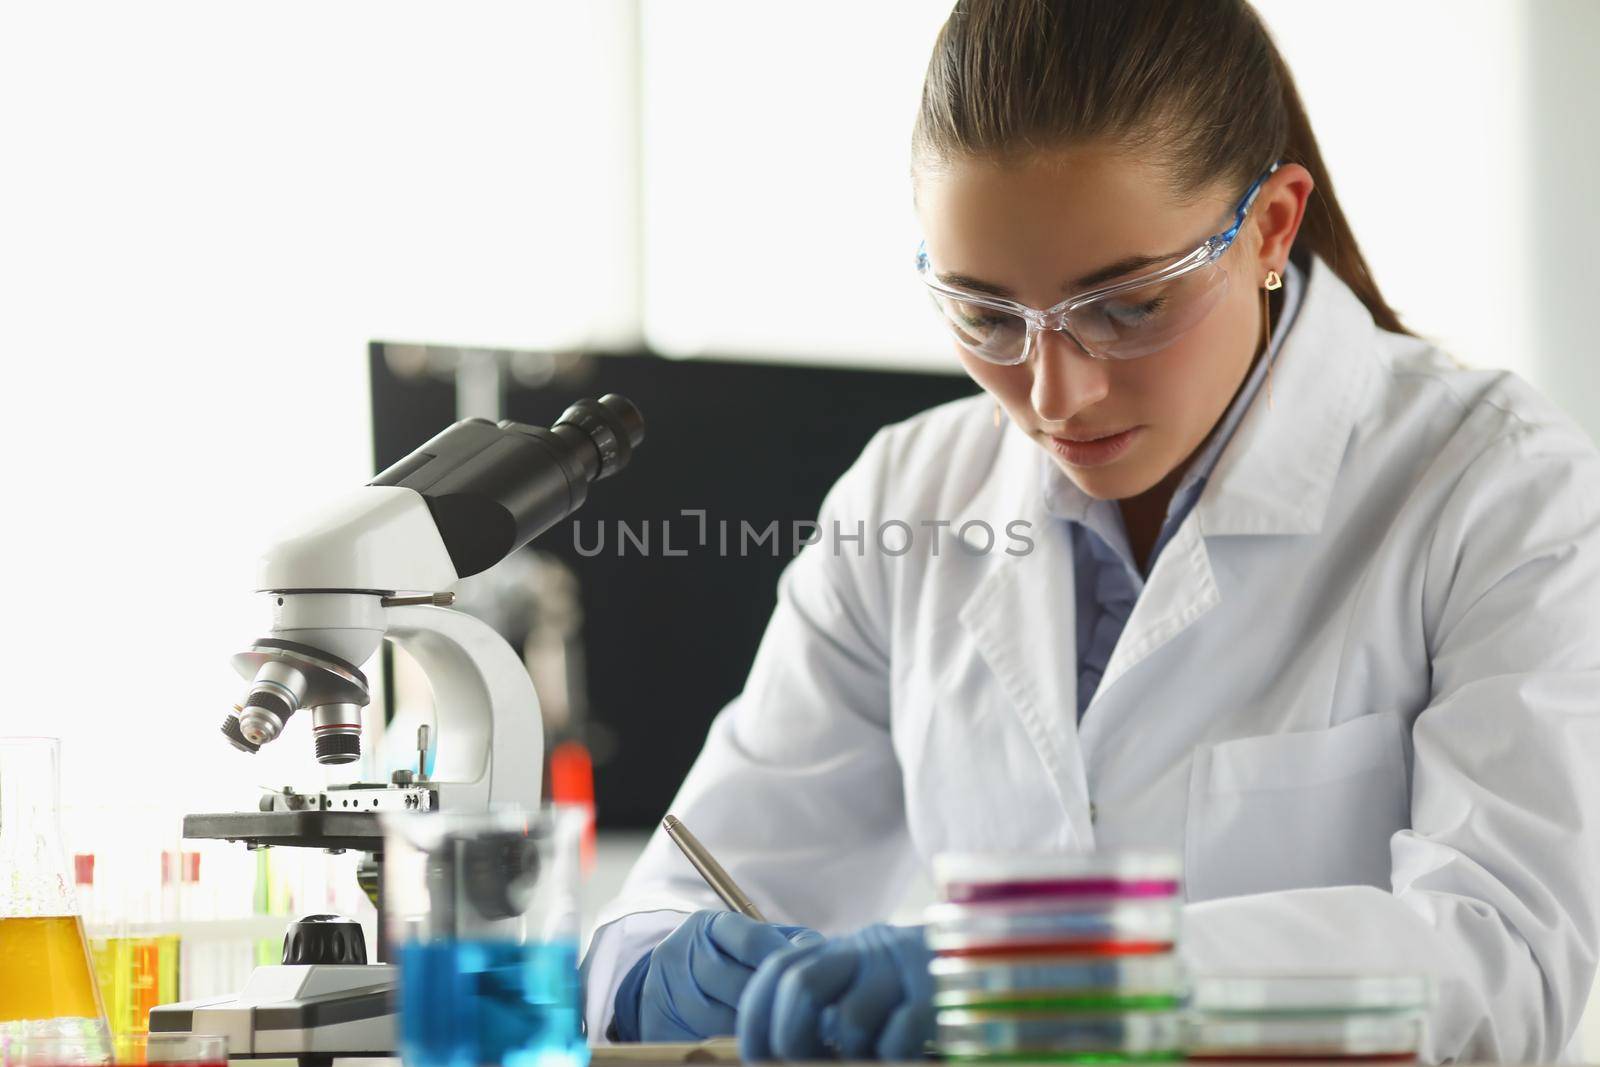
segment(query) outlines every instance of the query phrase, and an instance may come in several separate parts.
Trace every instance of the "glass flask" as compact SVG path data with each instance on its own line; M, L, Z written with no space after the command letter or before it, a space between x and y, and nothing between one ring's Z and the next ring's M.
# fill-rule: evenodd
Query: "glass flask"
M578 877L580 845L588 817L581 808L549 805L537 813L508 808L484 813L429 813L385 817L384 887L387 940L399 963L399 1032L401 1053L407 1067L584 1067L590 1057L581 1029L578 963Z
M12 1044L30 1040L57 1041L75 1063L107 1062L111 1056L110 1037L74 892L73 874L62 841L59 814L59 740L39 737L0 737L0 1053Z

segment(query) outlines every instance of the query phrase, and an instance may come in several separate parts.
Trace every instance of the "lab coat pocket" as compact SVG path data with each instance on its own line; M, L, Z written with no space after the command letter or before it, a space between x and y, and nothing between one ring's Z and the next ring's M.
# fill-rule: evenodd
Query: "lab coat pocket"
M1301 887L1359 884L1390 887L1390 836L1410 824L1404 729L1396 714L1369 714L1325 730L1240 738L1198 748L1192 765L1185 845L1187 898L1197 900Z

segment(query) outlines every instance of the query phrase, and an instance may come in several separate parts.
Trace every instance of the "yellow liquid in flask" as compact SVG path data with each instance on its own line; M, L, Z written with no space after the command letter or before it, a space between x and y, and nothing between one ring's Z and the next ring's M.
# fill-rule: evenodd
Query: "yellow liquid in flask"
M103 1018L101 1002L80 918L74 914L65 916L0 918L0 1022L62 1018Z

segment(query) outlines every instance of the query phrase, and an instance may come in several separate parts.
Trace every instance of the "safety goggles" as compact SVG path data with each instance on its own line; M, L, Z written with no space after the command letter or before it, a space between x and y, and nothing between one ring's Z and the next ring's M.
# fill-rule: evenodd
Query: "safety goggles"
M1036 334L1044 330L1060 330L1092 357L1113 360L1132 359L1158 352L1205 318L1227 291L1227 271L1219 261L1232 244L1264 181L1279 167L1276 162L1251 185L1234 209L1231 226L1148 274L1081 293L1043 310L991 295L963 290L943 283L935 277L924 242L917 251L916 266L941 315L959 343L980 360L1001 365L1017 365L1029 359Z

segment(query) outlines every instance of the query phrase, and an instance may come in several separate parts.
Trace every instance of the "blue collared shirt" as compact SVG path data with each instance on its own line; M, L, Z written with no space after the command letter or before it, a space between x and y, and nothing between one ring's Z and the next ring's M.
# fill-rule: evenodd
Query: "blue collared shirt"
M1115 501L1094 499L1078 489L1054 462L1044 463L1046 509L1067 522L1072 542L1075 572L1078 667L1077 708L1080 719L1093 697L1150 569L1198 500L1218 460L1257 393L1294 320L1304 288L1304 278L1298 267L1290 261L1285 267L1283 311L1275 326L1264 358L1258 360L1213 433L1194 456L1169 503L1167 513L1145 569L1141 570L1134 560L1120 508Z

